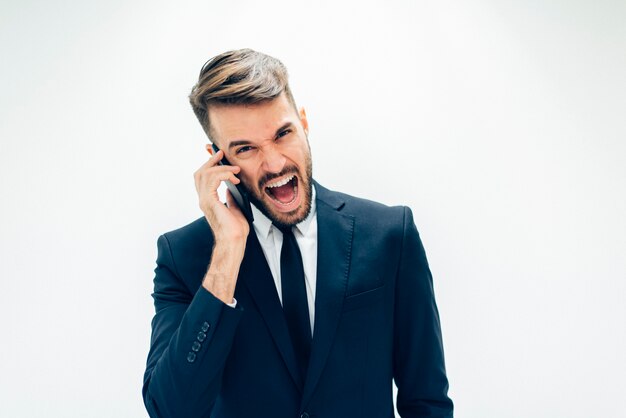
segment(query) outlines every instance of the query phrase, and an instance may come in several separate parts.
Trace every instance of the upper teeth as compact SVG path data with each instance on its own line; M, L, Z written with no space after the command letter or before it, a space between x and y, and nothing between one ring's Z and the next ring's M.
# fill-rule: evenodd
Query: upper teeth
M269 188L273 188L282 186L286 184L292 180L294 176L293 175L289 177L288 177L273 183L268 184L266 187Z

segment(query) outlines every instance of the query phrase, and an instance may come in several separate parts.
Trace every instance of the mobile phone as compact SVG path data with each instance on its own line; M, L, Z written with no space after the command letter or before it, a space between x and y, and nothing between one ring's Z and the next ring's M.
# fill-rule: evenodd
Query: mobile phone
M227 188L237 203L237 204L249 223L253 223L254 219L247 191L243 187L240 183L236 185L229 181L225 181ZM219 161L219 165L231 165L228 161L225 156ZM213 151L217 153L220 149L214 144L212 144Z

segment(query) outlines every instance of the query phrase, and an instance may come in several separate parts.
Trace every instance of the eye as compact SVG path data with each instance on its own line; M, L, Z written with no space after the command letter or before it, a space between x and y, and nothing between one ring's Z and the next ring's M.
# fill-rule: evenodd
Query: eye
M250 146L243 146L239 148L238 148L236 152L236 154L242 154L251 150L252 150L252 147Z
M290 129L286 129L284 130L279 132L276 138L277 139L279 139L287 135L293 131Z

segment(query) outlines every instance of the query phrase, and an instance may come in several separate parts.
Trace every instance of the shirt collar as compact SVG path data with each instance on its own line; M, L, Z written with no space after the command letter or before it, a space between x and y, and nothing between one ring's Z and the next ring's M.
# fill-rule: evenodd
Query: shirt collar
M255 230L258 236L267 239L273 226L271 220L264 215L254 204L251 204L254 219L253 224ZM313 184L312 186L311 209L308 216L301 222L295 225L295 227L302 235L306 235L309 229L312 219L314 219L316 215L316 192L315 187Z

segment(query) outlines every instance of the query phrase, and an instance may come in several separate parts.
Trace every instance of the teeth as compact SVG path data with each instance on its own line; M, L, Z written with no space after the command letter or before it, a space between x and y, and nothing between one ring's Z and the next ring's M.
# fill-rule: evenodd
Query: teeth
M265 187L269 188L273 188L282 186L286 184L292 180L294 176L292 175L291 177L285 178L274 183L269 184Z

